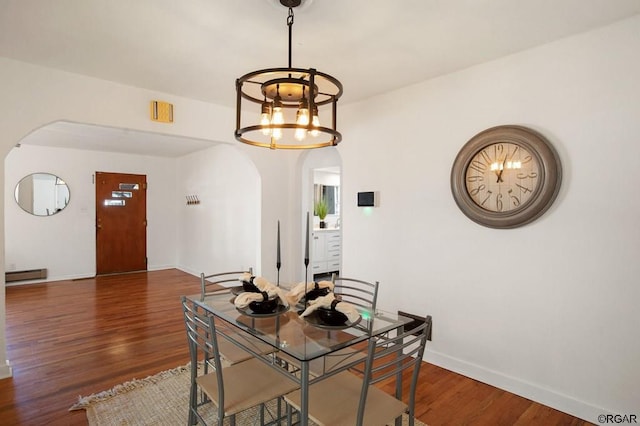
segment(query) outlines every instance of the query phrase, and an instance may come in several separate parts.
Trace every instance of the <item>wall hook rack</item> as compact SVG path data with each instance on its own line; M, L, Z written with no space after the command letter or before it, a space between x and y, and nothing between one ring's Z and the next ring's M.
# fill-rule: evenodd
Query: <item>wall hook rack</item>
M185 203L188 205L195 205L200 204L200 200L198 199L197 195L187 195L186 198L187 202Z

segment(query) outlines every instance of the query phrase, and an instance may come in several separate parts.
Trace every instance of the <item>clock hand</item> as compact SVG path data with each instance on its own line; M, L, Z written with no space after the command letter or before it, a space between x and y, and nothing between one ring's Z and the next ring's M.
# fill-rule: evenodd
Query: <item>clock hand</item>
M507 159L505 155L505 159L503 160L502 167L498 174L497 175L497 183L503 182L502 177Z

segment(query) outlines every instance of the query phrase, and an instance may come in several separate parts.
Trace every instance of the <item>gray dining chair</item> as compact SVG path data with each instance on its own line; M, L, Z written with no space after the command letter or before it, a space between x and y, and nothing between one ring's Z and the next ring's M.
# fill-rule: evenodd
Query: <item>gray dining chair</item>
M188 341L191 365L189 408L188 424L192 425L198 423L207 424L201 410L205 404L213 404L217 417L217 425L224 425L224 418L229 418L231 425L235 424L235 416L245 410L259 406L263 409L267 402L278 399L299 387L295 382L256 358L222 368L218 343L219 337L213 317L194 301L190 300L183 296L181 299ZM209 360L215 368L210 373L199 367L199 360ZM264 410L260 409L261 424L264 424L263 414Z
M333 274L331 279L334 284L334 292L342 301L350 303L355 306L360 311L363 318L362 323L362 327L367 328L368 321L375 316L377 302L379 283L378 281L371 282L359 279L343 277ZM315 376L320 376L339 369L347 368L353 368L364 362L366 357L366 347L354 346L337 351L317 360L313 360L310 364L310 372Z
M355 305L359 310L367 313L372 317L374 316L377 303L379 281L369 282L364 280L337 276L333 273L332 280L334 284L334 293L339 296L343 301Z
M404 413L408 414L409 425L413 426L415 422L415 396L420 368L427 339L431 332L431 317L427 316L424 322L411 330L380 340L373 338L369 340L363 376L344 371L312 384L309 389L309 418L320 426L381 426L391 424ZM412 370L407 403L403 401L402 385L396 395L390 395L374 385L383 381L386 385L402 377L406 370ZM288 405L288 416L291 420L291 409L300 410L301 392L297 390L284 396L285 401Z
M228 285L234 283L241 285L239 278L242 274L247 273L252 274L252 267L245 271L237 271L221 272L207 275L201 272L201 298L217 294L221 292L228 292ZM218 330L223 334L234 340L239 340L243 342L243 345L250 347L257 353L266 354L274 350L271 346L245 333L238 332L234 327L222 320L215 319ZM235 344L230 342L227 338L223 338L218 341L219 350L222 362L222 366L232 365L252 358L252 355Z
M246 270L222 272L206 275L204 272L200 274L201 282L201 297L204 297L208 295L214 294L219 291L225 291L226 289L223 284L237 283L237 287L241 285L239 278L244 273L254 274L251 267Z

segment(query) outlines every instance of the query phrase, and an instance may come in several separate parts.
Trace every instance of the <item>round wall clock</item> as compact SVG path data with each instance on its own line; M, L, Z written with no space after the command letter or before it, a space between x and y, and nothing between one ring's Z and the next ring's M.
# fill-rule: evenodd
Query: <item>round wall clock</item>
M490 128L476 135L463 146L455 159L451 173L451 186L454 199L462 212L472 220L482 225L493 228L515 228L526 224L538 218L551 206L560 189L562 172L560 160L553 146L541 135L535 131L523 126L506 125Z

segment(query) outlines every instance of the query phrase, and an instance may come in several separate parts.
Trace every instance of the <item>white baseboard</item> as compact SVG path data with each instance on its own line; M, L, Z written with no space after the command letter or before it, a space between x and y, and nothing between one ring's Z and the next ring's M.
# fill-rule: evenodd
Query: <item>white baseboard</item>
M521 380L514 377L507 376L499 372L487 369L477 365L437 352L426 350L424 360L435 365L523 397L595 424L599 424L598 416L604 414L615 414L609 410L594 406L566 395Z
M201 273L202 272L197 272L190 269L181 265L177 265L179 266L175 266L175 268L181 271L191 275L195 276L199 278Z
M0 365L0 379L4 379L7 378L12 377L12 368L11 368L9 360L6 360L4 365Z
M149 265L147 268L148 271L155 271L173 269L179 269L174 265Z

